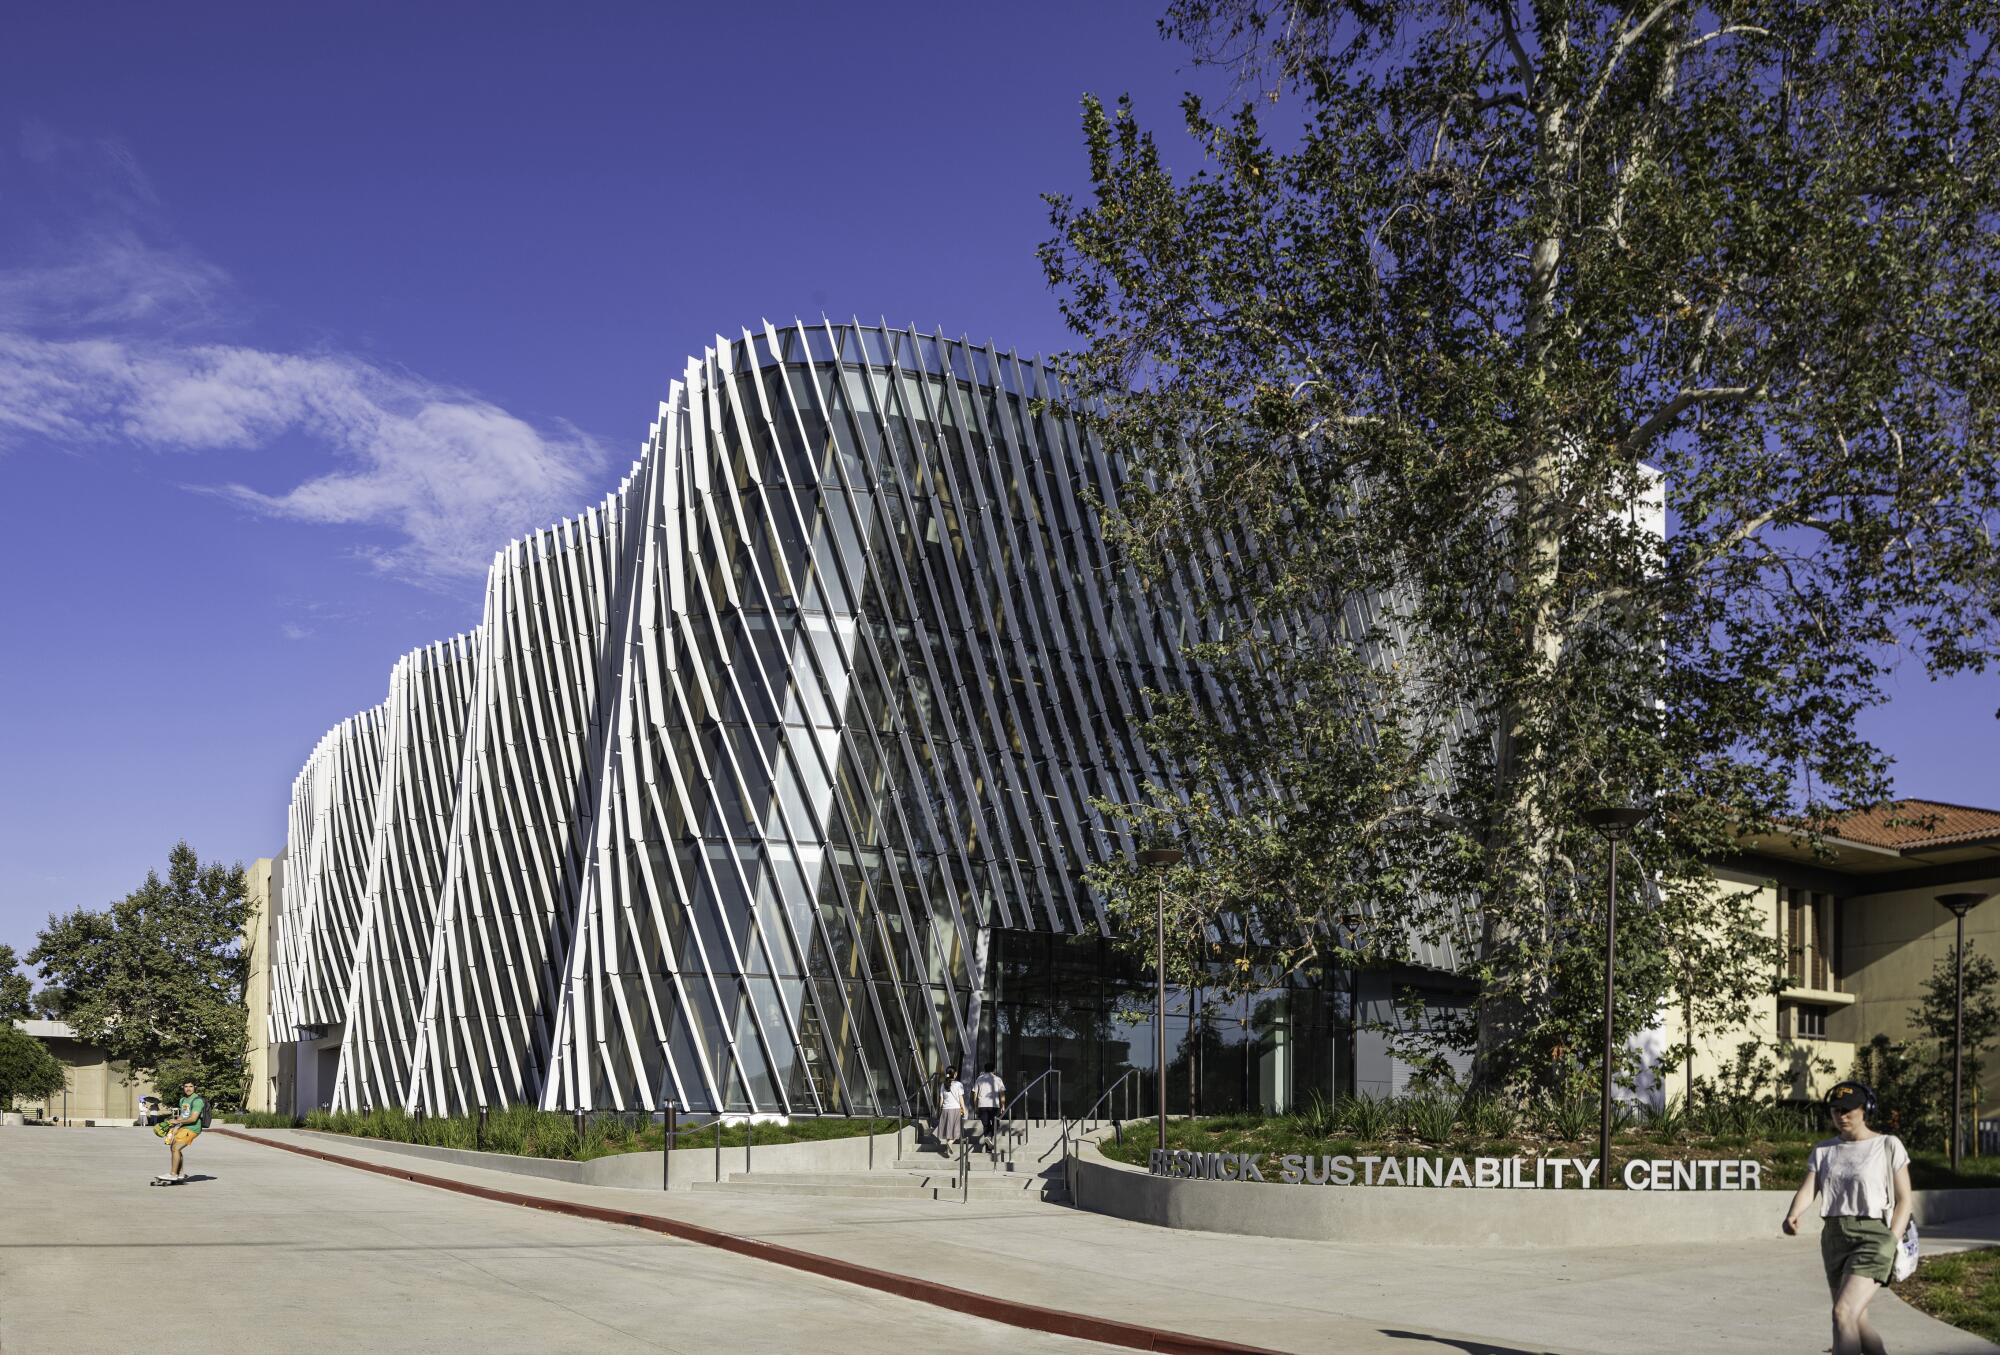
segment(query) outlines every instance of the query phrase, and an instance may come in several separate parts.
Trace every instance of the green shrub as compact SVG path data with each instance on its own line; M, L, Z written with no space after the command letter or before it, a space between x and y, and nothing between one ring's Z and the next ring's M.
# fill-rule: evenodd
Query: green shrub
M1539 1107L1538 1118L1543 1132L1553 1138L1564 1141L1579 1141L1591 1136L1598 1126L1600 1106L1596 1100L1579 1097L1568 1097L1546 1101Z
M1519 1109L1515 1102L1507 1098L1498 1096L1481 1096L1468 1099L1462 1113L1462 1120L1473 1135L1482 1139L1493 1140L1505 1139L1514 1133L1519 1119Z
M659 1151L664 1142L664 1127L654 1122L651 1112L589 1112L579 1135L575 1114L512 1105L489 1109L482 1135L477 1115L445 1117L409 1115L399 1109L381 1108L364 1111L310 1111L302 1121L305 1129L453 1149L476 1149L521 1156L577 1160L638 1150ZM785 1125L756 1125L751 1141L761 1145L891 1132L903 1122L887 1118L806 1117ZM678 1148L705 1148L714 1142L713 1120L683 1121ZM720 1138L725 1147L743 1147L745 1126L725 1127Z
M305 1122L298 1117L262 1111L245 1111L231 1114L230 1119L232 1123L252 1128L293 1128L301 1126Z
M1342 1097L1337 1112L1339 1127L1359 1141L1379 1141L1387 1137L1396 1120L1396 1104L1392 1098L1364 1093Z
M1292 1125L1296 1132L1310 1139L1329 1139L1340 1125L1336 1102L1315 1089L1309 1096L1304 1106L1292 1115Z
M1405 1132L1412 1138L1427 1144L1442 1145L1450 1140L1459 1118L1459 1104L1455 1098L1443 1094L1429 1093L1405 1097L1401 1103L1401 1121Z
M1648 1101L1641 1104L1638 1111L1640 1124L1657 1138L1664 1140L1683 1138L1689 1126L1685 1099L1669 1095L1658 1106Z

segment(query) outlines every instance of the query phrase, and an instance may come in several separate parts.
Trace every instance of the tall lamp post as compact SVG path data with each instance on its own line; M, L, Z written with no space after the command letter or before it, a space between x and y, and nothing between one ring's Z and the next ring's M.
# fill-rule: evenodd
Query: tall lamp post
M1962 1122L1963 982L1963 960L1965 916L1975 906L1987 898L1987 894L1979 892L1962 892L1938 895L1935 900L1954 914L1956 921L1956 941L1954 953L1954 1029L1950 1165L1955 1175L1960 1167L1963 1141Z
M1609 1147L1611 1133L1615 978L1615 941L1617 914L1617 861L1620 841L1648 817L1648 811L1639 807L1607 806L1585 811L1582 817L1609 845L1607 910L1605 932L1605 986L1598 1156L1600 1176L1598 1186L1602 1189L1610 1189L1612 1171Z
M1164 908L1167 889L1167 871L1181 862L1184 855L1180 848L1170 846L1159 846L1142 849L1136 858L1142 867L1158 872L1156 902L1156 1080L1157 1146L1163 1153L1167 1147L1165 995L1166 991L1164 964L1165 943Z

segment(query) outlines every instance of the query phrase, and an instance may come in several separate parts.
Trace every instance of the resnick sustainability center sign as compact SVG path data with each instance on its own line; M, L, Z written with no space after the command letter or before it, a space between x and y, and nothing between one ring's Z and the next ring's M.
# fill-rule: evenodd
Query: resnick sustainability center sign
M1587 1189L1594 1186L1599 1164L1593 1159L1561 1157L1466 1157L1284 1154L1275 1158L1275 1183L1348 1186L1419 1186L1485 1189ZM1622 1175L1626 1189L1646 1191L1761 1190L1762 1164L1750 1159L1641 1159L1626 1161ZM1263 1169L1267 1155L1258 1153L1213 1153L1155 1149L1150 1154L1149 1173L1161 1177L1225 1181L1270 1182Z

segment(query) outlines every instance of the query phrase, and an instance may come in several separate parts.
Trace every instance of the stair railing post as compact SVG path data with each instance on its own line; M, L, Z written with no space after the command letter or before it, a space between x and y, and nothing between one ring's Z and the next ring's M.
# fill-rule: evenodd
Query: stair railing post
M1068 1122L1062 1092L1062 1074L1059 1070L1056 1074L1058 1113L1061 1120L1060 1128L1062 1139L1064 1157L1068 1157L1069 1149Z

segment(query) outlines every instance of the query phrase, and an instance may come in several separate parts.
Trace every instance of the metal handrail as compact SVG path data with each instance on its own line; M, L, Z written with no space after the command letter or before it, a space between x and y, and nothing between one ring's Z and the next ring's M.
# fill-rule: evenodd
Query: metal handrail
M1061 1109L1061 1069L1050 1066L1008 1097L1007 1119L1014 1120L1014 1108L1025 1101L1029 1092L1052 1077L1055 1081L1058 1113ZM1042 1113L1037 1119L1038 1124L1047 1122L1048 1090L1045 1086L1042 1096Z
M1002 1110L1003 1135L1010 1144L1016 1133L1017 1126L1023 1117L1018 1112L1020 1107L1027 1103L1028 1093L1038 1085L1042 1086L1041 1109L1042 1113L1036 1120L1038 1127L1048 1120L1048 1080L1054 1078L1057 1112L1061 1114L1061 1069L1051 1066L1030 1080L1017 1092L1007 1095ZM989 1151L997 1151L997 1145L989 1145ZM1025 1131L1022 1136L1025 1143Z
M1058 1145L1053 1145L1041 1155L1038 1161L1045 1161L1057 1146L1061 1147L1065 1158L1069 1157L1070 1126L1075 1125L1081 1134L1087 1121L1094 1127L1096 1120L1096 1111L1129 1082L1133 1082L1133 1088L1127 1089L1128 1110L1132 1109L1133 1092L1140 1084L1135 1081L1144 1070L1136 1068L1129 1068L1107 1086L1097 1099L1088 1109L1073 1120L1065 1118L1062 1123L1062 1133ZM1113 1117L1114 1128L1122 1123Z

